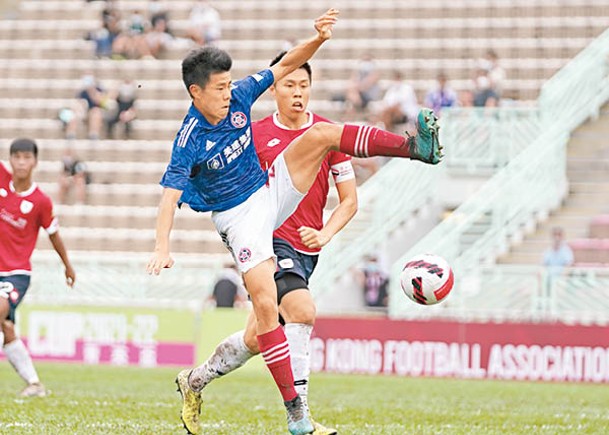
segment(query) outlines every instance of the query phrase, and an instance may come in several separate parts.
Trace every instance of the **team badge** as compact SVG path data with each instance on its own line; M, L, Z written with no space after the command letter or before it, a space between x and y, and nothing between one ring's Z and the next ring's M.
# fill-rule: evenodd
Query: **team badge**
M223 168L224 164L220 155L221 154L216 154L216 155L211 158L211 159L207 161L207 168L210 170L218 170Z
M19 294L17 290L13 290L9 295L10 299L13 303L16 303L17 302L19 298Z
M242 112L236 112L231 115L231 124L236 128L244 128L247 123L247 116Z
M251 250L248 248L242 248L239 252L238 258L241 263L244 263L251 259Z
M25 200L23 200L20 205L20 209L23 214L27 214L32 211L33 207L33 203L29 201Z

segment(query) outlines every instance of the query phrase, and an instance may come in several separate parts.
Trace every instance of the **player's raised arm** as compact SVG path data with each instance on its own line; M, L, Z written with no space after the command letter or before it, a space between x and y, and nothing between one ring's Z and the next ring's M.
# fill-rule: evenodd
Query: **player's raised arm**
M169 268L173 266L174 262L170 255L169 248L169 240L170 234L173 224L175 210L182 193L180 190L165 187L160 201L156 226L156 240L154 252L147 266L147 273L158 275L162 268Z
M294 71L310 59L324 42L332 37L333 25L337 22L339 10L331 8L324 14L316 19L314 26L317 31L317 35L302 43L292 48L282 59L279 63L271 67L274 77L275 82L276 82L290 73Z

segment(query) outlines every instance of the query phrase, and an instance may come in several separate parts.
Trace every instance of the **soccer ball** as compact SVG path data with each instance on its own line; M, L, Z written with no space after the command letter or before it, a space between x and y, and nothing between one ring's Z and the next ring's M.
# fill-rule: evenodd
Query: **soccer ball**
M452 270L449 264L441 256L430 254L424 254L418 255L406 262L406 263L400 275L401 287L408 298L417 303L423 305L433 305L438 303L445 299L453 288L454 278Z

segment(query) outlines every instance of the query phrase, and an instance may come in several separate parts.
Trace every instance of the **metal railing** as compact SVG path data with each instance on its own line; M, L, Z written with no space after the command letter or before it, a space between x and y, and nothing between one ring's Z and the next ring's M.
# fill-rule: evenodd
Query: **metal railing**
M452 266L455 273L455 291L465 285L464 281L484 264L492 264L497 256L507 250L511 240L521 238L524 232L556 207L567 192L566 166L566 146L570 132L588 118L597 115L600 107L609 97L608 63L609 59L609 30L607 30L570 62L543 86L539 100L540 118L543 123L543 132L482 187L450 216L416 244L392 266L391 295L397 296L400 292L398 276L404 263L418 253L436 253L446 258ZM409 306L400 302L399 298L393 297L389 313L394 317L403 317L408 315ZM477 233L470 231L481 221L486 224ZM464 240L471 233L476 234L473 240Z

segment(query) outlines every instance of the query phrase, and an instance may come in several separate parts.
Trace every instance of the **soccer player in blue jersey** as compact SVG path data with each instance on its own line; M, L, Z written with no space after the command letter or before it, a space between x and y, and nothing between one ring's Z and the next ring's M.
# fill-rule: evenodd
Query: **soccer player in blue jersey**
M146 268L149 273L159 274L161 269L171 267L174 262L170 255L169 241L175 210L179 203L186 203L196 211L212 211L213 222L241 272L254 309L259 349L282 395L288 416L288 429L294 435L310 434L314 429L302 400L295 389L287 340L278 320L277 292L274 280L275 264L272 234L293 212L312 184L327 153L332 150L359 157L382 155L410 158L437 165L442 156L438 138L437 120L431 110L423 109L418 117L417 136L404 137L371 127L317 123L292 142L267 171L261 169L252 141L250 113L252 104L270 86L308 61L322 44L331 37L339 11L331 9L315 21L316 36L292 48L278 64L233 83L230 72L233 62L227 53L215 47L206 47L190 53L182 62L183 80L193 102L173 145L171 160L160 183L164 188L157 217L155 250ZM183 401L181 416L187 430L194 434L199 432L201 393L192 387L191 370L182 370L176 379Z

